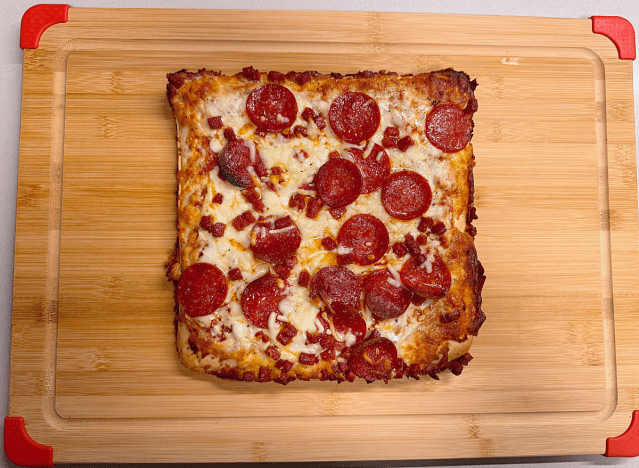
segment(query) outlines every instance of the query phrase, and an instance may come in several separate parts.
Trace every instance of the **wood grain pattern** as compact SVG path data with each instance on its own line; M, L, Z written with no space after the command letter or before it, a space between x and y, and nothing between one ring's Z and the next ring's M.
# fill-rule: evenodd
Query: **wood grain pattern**
M513 456L604 452L605 438L623 433L639 403L639 346L636 341L639 265L632 71L630 62L620 61L610 40L591 33L589 20L314 12L313 34L308 34L304 12L269 12L70 9L68 22L46 30L38 50L25 50L14 290L10 415L23 416L34 440L54 447L54 462L183 461L288 461ZM173 286L165 281L163 268L175 240L175 128L164 92L167 72L203 67L233 73L250 64L259 69L355 72L364 69L417 73L452 66L477 79L479 110L475 117L477 248L488 277L483 296L488 319L473 346L474 361L460 377L444 374L442 379L342 385L326 382L295 382L285 387L229 382L192 373L179 364L174 347Z

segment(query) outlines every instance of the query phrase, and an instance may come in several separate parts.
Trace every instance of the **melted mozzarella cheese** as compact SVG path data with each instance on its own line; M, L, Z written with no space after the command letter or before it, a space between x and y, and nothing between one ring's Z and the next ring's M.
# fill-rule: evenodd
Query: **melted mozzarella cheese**
M233 219L252 207L244 198L240 189L220 179L217 167L210 172L202 212L227 226L223 237L217 238L202 229L199 233L204 245L200 261L215 264L224 272L239 267L244 279L232 283L227 297L228 305L217 311L220 323L211 329L211 333L220 334L221 324L231 329L233 342L230 349L247 349L252 347L263 352L269 344L275 346L281 351L281 358L297 362L300 353L316 354L322 352L321 345L306 343L307 333L326 332L318 317L319 307L310 300L308 289L297 285L297 279L302 269L308 270L312 275L327 264L335 264L335 253L323 250L319 241L326 236L336 237L345 220L358 213L367 213L376 217L387 227L391 244L403 241L407 232L415 231L419 220L401 221L388 215L382 204L380 190L360 196L349 206L341 220L334 219L325 207L314 220L288 205L291 196L298 194L314 196L316 192L299 188L311 182L320 167L329 160L329 152L336 149L345 157L349 157L346 151L354 146L339 140L328 126L321 132L314 123L302 120L300 111L293 125L306 125L309 137L289 139L271 134L259 139L251 135L252 127L245 111L246 96L239 93L220 93L205 104L201 122L210 117L221 116L224 126L234 128L239 137L250 140L250 160L254 161L258 154L266 167L280 166L284 169L284 182L276 184L276 192L261 185L262 201L267 209L265 215L290 216L302 233L302 243L296 255L301 260L292 270L286 290L288 294L280 303L278 313L269 315L267 333L270 339L268 345L254 338L259 329L245 319L239 303L244 285L269 272L271 266L254 258L250 248L250 227L238 232L231 224ZM381 144L384 128L397 125L402 134L409 133L417 143L404 152L394 149L387 150L393 171L412 170L422 174L433 188L452 184L450 162L415 129L423 128L426 117L431 108L429 104L417 104L408 91L401 100L394 97L375 96L381 111L381 125L364 152L369 155L373 144ZM400 318L376 322L366 307L361 311L369 329L373 327L397 344L401 354L404 342L418 325L415 315L416 308L412 304ZM294 92L299 109L309 107L326 118L334 95L322 98L319 94ZM392 273L388 283L400 288L401 282L397 271L403 262L388 254L382 261ZM278 321L292 324L298 331L286 347L277 341L280 325ZM221 130L210 130L210 149L218 154L227 142ZM439 204L438 194L434 193L433 203L426 215L443 220L450 212ZM350 332L339 334L330 323L331 332L335 338L349 346L355 344L357 338ZM182 160L185 164L191 154L186 139L187 131L182 131L180 140ZM374 266L348 265L358 275L369 272ZM214 194L221 194L224 198L220 205L211 204ZM212 324L212 316L198 319L203 325ZM339 246L336 254L347 254L351 249ZM447 225L461 225L461 220L445 220ZM270 233L284 232L293 227L287 227ZM287 119L278 115L278 122L286 123ZM429 248L443 248L433 243ZM303 150L308 157L299 157Z

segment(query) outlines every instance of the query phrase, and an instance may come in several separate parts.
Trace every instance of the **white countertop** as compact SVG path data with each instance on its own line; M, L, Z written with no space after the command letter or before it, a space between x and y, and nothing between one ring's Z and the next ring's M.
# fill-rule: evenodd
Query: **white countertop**
M621 16L633 23L639 39L639 0L553 0L447 0L443 1L395 0L324 0L320 1L298 0L261 1L257 0L185 0L179 1L155 0L68 0L71 7L114 8L177 8L314 10L371 11L388 11L405 12L577 18L587 18L594 15ZM23 13L32 5L38 3L66 3L31 0L0 0L0 62L4 103L0 112L0 353L0 416L3 421L8 412L8 388L10 360L11 315L15 228L17 174L18 169L22 66L22 51L19 47L20 24ZM590 455L555 457L443 460L418 460L403 462L350 463L346 466L406 467L429 466L464 467L468 466L546 468L578 468L612 466L626 468L639 467L639 457L631 459L609 459L594 454ZM636 83L634 92L635 104L635 134L639 126L639 96ZM635 84L639 77L639 58L633 65ZM0 467L14 466L4 455L0 460ZM318 467L334 467L347 465L335 463L317 463Z

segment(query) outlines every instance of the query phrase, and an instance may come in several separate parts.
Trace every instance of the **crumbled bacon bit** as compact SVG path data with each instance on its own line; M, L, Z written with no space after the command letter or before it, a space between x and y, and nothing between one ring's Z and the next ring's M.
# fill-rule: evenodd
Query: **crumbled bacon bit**
M282 129L281 136L288 140L291 140L294 136L294 135L289 128L287 128L283 130Z
M270 380L271 376L271 369L265 366L261 366L259 370L259 372L258 379L260 383L268 382Z
M293 367L293 363L291 361L279 359L275 364L275 367L281 370L282 373L288 373L291 369Z
M273 267L274 270L277 276L285 280L289 277L291 271L289 268L282 264L278 264Z
M254 382L256 379L255 373L247 371L242 376L241 380L248 382Z
M409 136L405 136L397 141L397 147L400 151L404 152L410 147L414 145L414 143L411 137Z
M270 71L267 76L268 80L272 82L280 83L284 81L286 77L283 73L276 71Z
M295 78L296 83L301 86L311 81L312 77L311 72L307 71L305 72L299 73Z
M398 139L393 137L388 137L384 136L382 140L382 146L387 149L394 148L398 147L397 146Z
M293 133L298 136L301 137L307 138L308 136L308 132L305 126L297 125L293 128Z
M213 198L211 203L220 204L223 202L223 195L220 193L217 193Z
M310 344L318 344L320 341L321 337L319 333L315 332L316 333L311 333L307 332L307 342Z
M257 189L253 187L242 191L241 193L248 202L251 203L261 198L261 196Z
M283 169L279 166L273 166L271 169L271 174L274 175L280 175L283 173Z
M313 117L313 120L318 129L321 130L325 129L327 125L326 120L322 115L317 115Z
M400 131L398 127L394 126L388 126L384 131L384 136L398 138L400 135Z
M321 199L313 197L314 198L309 198L307 205L306 216L309 218L313 219L317 217L323 205L323 203Z
M341 266L347 265L353 263L354 259L354 254L352 253L348 253L346 254L337 256L337 264Z
M420 246L412 235L406 233L405 238L405 244L407 248L411 255L415 257L421 255L422 255L421 247Z
M262 342L267 343L268 343L269 339L267 335L262 331L261 330L257 332L256 331L255 336L260 338Z
M299 363L305 365L313 365L318 363L319 361L319 357L315 354L304 353L300 353L299 358Z
M252 204L253 209L257 212L262 213L266 211L266 207L261 199L254 201Z
M303 162L306 158L307 159L309 155L308 154L305 150L301 149L296 149L294 154L295 160L296 158L299 162Z
M302 270L299 275L298 281L298 285L302 286L303 287L308 287L310 283L310 273L306 270Z
M298 332L297 328L288 322L285 322L283 325L276 338L280 343L286 346L291 342L293 338Z
M296 266L298 262L298 258L296 256L292 255L289 257L284 261L284 265L289 268L291 269L295 267L295 264Z
M315 116L315 113L311 108L307 107L302 111L301 118L307 121L308 121Z
M212 129L221 129L223 126L222 117L220 116L214 116L216 117L211 117L207 119L208 126Z
M245 199L252 204L253 208L256 212L262 213L265 212L266 208L264 204L261 199L261 195L257 189L253 187L249 189L244 190L241 192Z
M280 353L274 346L270 346L265 350L265 354L269 357L277 361L278 360L280 359Z
M419 305L423 304L426 299L425 297L420 296L416 294L413 294L411 298L411 303L416 306L421 306Z
M335 240L330 237L326 237L322 239L321 243L323 247L327 250L333 250L337 248L337 243Z
M333 208L329 210L329 212L334 219L338 220L346 213L347 209L346 207L341 207L339 208Z
M251 211L246 211L232 220L233 225L236 230L241 231L247 227L254 222L255 222L256 218Z
M303 211L306 207L306 197L303 195L299 194L295 193L297 194L292 195L289 201L289 207L297 209L301 211Z
M431 231L435 234L439 235L443 235L446 231L446 227L443 222L439 221L437 221L431 226Z
M251 66L247 67L242 68L242 75L249 81L259 81L261 76L261 73L256 69Z
M427 236L423 234L419 234L416 238L416 242L421 245L426 245L428 242L428 238Z
M337 343L337 342L333 336L329 334L324 334L326 335L322 335L320 339L320 343L323 349L334 349Z
M398 243L393 244L392 249L395 254L398 258L403 258L408 252L408 250L404 244L400 242L396 242Z
M224 137L230 142L231 141L233 141L237 138L233 129L229 127L225 127L223 133L224 133Z
M273 229L277 230L286 228L287 227L291 226L294 224L289 215L278 218L276 220L275 218L273 225Z
M230 270L228 274L229 278L233 281L237 281L243 279L243 276L240 269L239 268L235 268L231 270Z
M329 349L326 349L320 353L320 358L324 361L332 361L337 353L337 352L334 347Z
M226 226L224 223L217 223L213 222L213 217L206 215L201 217L200 223L200 227L205 230L211 233L215 237L223 237Z
M263 184L269 189L274 192L277 192L275 185L269 180L268 180Z
M433 224L434 220L432 218L426 217L422 217L417 227L417 230L422 233L428 231L428 229L430 229Z

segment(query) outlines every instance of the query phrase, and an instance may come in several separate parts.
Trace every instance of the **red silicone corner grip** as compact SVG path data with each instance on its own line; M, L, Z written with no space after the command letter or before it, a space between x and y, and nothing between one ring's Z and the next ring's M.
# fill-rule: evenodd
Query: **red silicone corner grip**
M21 25L20 44L20 48L25 49L37 49L42 35L46 29L55 24L67 22L69 5L63 4L38 4L29 8L23 15Z
M631 22L622 17L616 16L591 16L593 33L601 34L611 39L617 48L619 58L627 60L635 60L636 54L635 33Z
M53 467L53 447L42 445L34 441L29 435L26 430L24 419L21 417L5 417L4 424L4 448L6 456L10 461L19 466L46 467Z
M639 456L639 410L633 411L631 422L629 427L622 435L612 438L608 438L606 441L606 449L605 456L610 457L632 457Z

